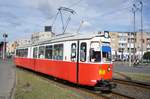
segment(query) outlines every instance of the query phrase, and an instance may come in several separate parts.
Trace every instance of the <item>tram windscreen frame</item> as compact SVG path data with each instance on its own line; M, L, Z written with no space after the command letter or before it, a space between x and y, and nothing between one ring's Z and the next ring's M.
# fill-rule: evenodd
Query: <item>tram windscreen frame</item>
M109 44L110 43L105 43L101 45L100 46L99 42L93 42L91 43L90 52L90 62L111 62L111 48Z
M111 62L111 47L109 46L102 46L101 48L102 52L102 56L103 62Z

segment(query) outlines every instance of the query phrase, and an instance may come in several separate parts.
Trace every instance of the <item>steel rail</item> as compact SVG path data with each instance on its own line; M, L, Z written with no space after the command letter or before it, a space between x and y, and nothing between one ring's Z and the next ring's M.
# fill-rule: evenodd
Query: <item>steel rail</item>
M50 76L45 74L30 70L25 68L21 68L19 67L18 69L31 74L35 75L40 78L49 82L63 88L67 88L75 91L82 92L84 94L85 94L84 92L88 93L91 95L89 96L94 95L94 97L98 97L104 99L111 99L111 97L114 98L112 97L117 97L119 96L121 98L133 99L135 98L122 94L117 92L111 91L110 92L105 94L105 93L100 92L102 91L95 91L92 89L88 88L84 86L81 86L76 84L70 83L66 81L61 80L61 79Z
M149 89L150 91L150 84L142 82L136 81L127 80L114 78L113 81L115 83L123 84L137 87L141 87L145 89Z

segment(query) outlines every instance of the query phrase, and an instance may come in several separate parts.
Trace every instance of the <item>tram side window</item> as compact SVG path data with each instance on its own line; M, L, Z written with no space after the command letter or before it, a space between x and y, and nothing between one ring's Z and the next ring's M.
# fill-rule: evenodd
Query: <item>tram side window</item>
M50 59L52 59L52 53L53 49L52 51L52 45L48 46L46 46L45 53L45 58Z
M45 46L41 46L40 45L39 50L38 58L45 58Z
M54 50L53 59L59 60L63 60L63 44L57 44L55 45L54 46Z
M27 48L25 49L17 49L16 52L16 56L19 57L27 57L28 55L28 49Z
M87 46L85 42L83 42L82 44L81 42L80 51L80 61L84 62L85 60L86 62L86 52Z
M38 48L36 46L33 50L33 58L37 58L38 50Z
M19 57L20 55L18 48L16 51L16 56Z
M27 57L28 55L28 49L26 49L28 48L24 49L23 53L24 51L23 56L23 57Z
M72 43L71 48L71 61L76 61L76 43Z

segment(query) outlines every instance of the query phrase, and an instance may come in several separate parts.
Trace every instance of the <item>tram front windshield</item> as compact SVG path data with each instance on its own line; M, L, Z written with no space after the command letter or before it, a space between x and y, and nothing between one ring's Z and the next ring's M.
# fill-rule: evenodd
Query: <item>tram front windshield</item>
M90 61L93 62L102 62L100 61L105 62L110 62L111 60L111 48L109 46L105 47L107 46L100 48L102 49L102 53L101 50L94 50L94 48L91 48L90 51ZM101 54L102 54L102 55L101 56Z
M102 56L103 62L111 61L111 48L108 46L102 46Z

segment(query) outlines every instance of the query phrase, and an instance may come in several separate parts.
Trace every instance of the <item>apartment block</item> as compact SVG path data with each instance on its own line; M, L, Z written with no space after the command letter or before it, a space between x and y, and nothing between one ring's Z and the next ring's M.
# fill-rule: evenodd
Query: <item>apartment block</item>
M35 32L37 33L33 33L31 37L31 42L33 43L42 42L40 41L50 40L55 34L52 32Z
M150 50L150 34L149 32L145 32L142 34L139 32L134 33L132 32L110 32L111 40L112 54L114 59L116 59L127 60L129 57L130 49L131 47L131 58L132 56L132 59L134 54L136 58L140 59L142 56L142 51L143 49L143 53ZM143 35L143 39L142 41L142 37Z

